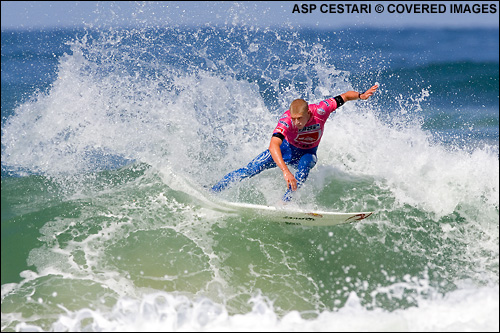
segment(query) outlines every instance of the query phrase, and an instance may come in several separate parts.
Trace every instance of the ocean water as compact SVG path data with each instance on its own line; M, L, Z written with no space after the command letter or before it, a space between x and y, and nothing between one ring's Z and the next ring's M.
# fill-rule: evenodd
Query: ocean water
M2 31L1 44L1 291L1 331L499 331L499 29L353 29L321 30L228 25L224 27L100 28L34 31ZM278 224L261 217L222 213L206 190L228 172L242 166L266 148L278 118L295 97L314 102L351 90L366 90L377 81L381 87L371 99L346 103L328 120L318 152L318 162L292 205L331 211L375 211L370 218L359 223L328 227L303 227ZM244 181L222 193L219 199L273 205L281 198L285 183L276 168Z

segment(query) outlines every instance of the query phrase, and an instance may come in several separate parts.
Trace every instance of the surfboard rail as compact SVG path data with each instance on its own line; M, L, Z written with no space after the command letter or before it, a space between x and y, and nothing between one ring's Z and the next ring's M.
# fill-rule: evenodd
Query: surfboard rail
M220 201L220 205L223 207L225 211L236 213L240 215L265 217L273 221L294 225L315 226L332 226L340 224L351 223L357 222L366 219L374 213L372 212L338 212L316 211L306 210L284 206L282 207L269 206L235 202L224 201Z

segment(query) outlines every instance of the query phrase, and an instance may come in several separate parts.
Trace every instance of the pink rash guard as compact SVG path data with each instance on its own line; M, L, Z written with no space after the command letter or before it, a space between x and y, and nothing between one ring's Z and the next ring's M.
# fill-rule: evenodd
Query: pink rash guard
M309 110L312 114L308 122L302 130L298 130L296 126L293 123L290 114L290 110L287 110L281 117L273 133L281 133L290 144L301 149L307 149L316 147L319 145L324 129L324 125L330 114L336 110L338 106L337 100L340 96L334 98L330 98L317 104L309 104L308 106Z

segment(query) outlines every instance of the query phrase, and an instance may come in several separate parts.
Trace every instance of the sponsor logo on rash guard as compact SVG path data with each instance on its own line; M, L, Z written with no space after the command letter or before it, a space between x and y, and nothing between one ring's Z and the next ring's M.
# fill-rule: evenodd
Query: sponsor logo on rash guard
M298 144L303 147L307 147L319 141L321 137L322 133L320 124L313 124L315 125L308 126L298 131L298 134L294 141Z
M300 132L298 133L302 132L313 131L321 128L320 124L314 124L306 127L305 127L297 132Z
M281 120L278 122L283 125L288 128L289 128L289 125L285 122Z

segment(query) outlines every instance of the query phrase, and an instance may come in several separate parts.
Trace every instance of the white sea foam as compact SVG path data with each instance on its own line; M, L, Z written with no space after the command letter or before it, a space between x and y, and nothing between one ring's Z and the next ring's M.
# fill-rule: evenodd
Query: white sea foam
M209 332L250 331L265 331L269 332L290 331L395 331L408 332L431 331L449 331L462 332L475 331L494 332L499 330L499 285L487 287L465 287L443 296L437 296L430 299L419 299L418 306L405 309L399 309L391 312L379 309L370 310L363 307L357 295L352 291L345 305L338 311L326 311L318 313L311 318L311 314L302 315L296 311L291 311L283 316L276 313L271 302L266 297L258 296L251 299L252 310L247 313L237 314L230 314L225 307L206 298L199 298L193 301L184 296L177 296L163 292L145 295L142 299L136 300L126 297L120 298L114 307L108 312L86 308L76 311L66 310L52 326L51 331L103 331L116 332L139 331L205 331ZM18 324L15 329L22 331L42 331L36 325Z
M24 293L32 294L39 318L57 316L59 308L64 310L50 329L77 331L365 331L393 330L402 331L498 331L498 285L483 287L465 285L443 297L417 295L417 306L390 311L377 307L369 310L362 305L363 296L352 291L346 304L337 310L302 314L295 310L283 314L264 297L254 297L252 311L235 311L225 303L240 292L248 294L267 267L287 260L287 246L298 245L299 241L276 245L273 240L257 240L258 247L269 262L258 272L250 263L244 286L234 282L230 291L218 297L193 299L171 292L143 293L151 284L160 283L156 290L175 290L175 283L187 283L178 293L208 292L215 284L226 287L226 277L245 267L224 267L232 241L216 252L213 248L240 229L236 228L227 234L211 230L212 222L222 218L213 211L200 209L196 204L207 201L197 188L217 181L227 172L242 166L267 147L270 134L279 116L294 97L306 95L311 102L317 102L332 92L341 92L352 89L347 74L322 63L327 51L318 44L311 48L295 43L304 58L289 67L282 63L262 70L266 90L248 78L240 79L227 58L209 59L207 47L194 50L194 61L186 55L179 67L152 60L149 64L136 54L133 62L154 72L139 73L129 67L128 52L116 59L116 48L126 36L110 37L93 44L84 40L72 44L72 54L61 57L57 79L47 94L40 94L19 107L2 131L2 158L6 165L54 176L84 173L134 160L153 167L146 184L139 182L116 189L112 183L103 190L97 190L77 210L80 215L48 221L40 230L40 246L30 252L27 263L37 268L37 273L25 271L23 285L2 285L2 295L24 305ZM471 264L478 272L487 282L498 283L498 202L499 194L498 151L485 147L468 151L450 148L435 142L418 122L386 121L376 97L384 92L380 89L371 101L346 103L328 122L318 153L319 163L311 173L309 183L324 185L339 175L367 182L376 189L371 205L403 216L396 220L386 220L387 212L381 211L373 221L374 226L384 226L375 235L367 232L367 240L383 245L389 232L408 229L402 207L413 207L433 223L456 212L466 219L464 223L443 224L436 238L456 240L460 246L448 256ZM92 296L96 302L111 288L116 304L109 310L98 307L80 308L87 298L77 299L77 310L68 310L61 304L72 304L72 299L50 302L41 295L53 277L54 283L47 295L53 298L64 297L60 281L68 278L68 290L86 290L85 279L97 286ZM253 196L271 203L283 193L281 175L269 172L244 183ZM312 285L308 301L313 308L321 281L313 280L314 268L295 282L301 288ZM402 115L417 113L428 92L424 90L400 104ZM5 318L12 318L18 330L41 330L31 320L19 317L18 309L5 313ZM147 192L140 203L131 202L129 195L137 188L163 186L169 195ZM414 242L393 245L396 251L432 252L431 245ZM168 274L167 269L180 267L180 250L185 252L198 278L185 270ZM149 249L150 243L161 233L161 250L171 256L164 258ZM86 199L75 176L71 198ZM380 294L403 289L406 285L392 284L375 290ZM276 94L272 102L276 109L268 109L264 95L267 89ZM361 196L347 192L338 202L357 202ZM281 277L283 294L295 288L288 285L287 271ZM250 44L251 53L267 52L265 44ZM241 191L236 187L224 194L236 199ZM306 196L313 194L314 184L302 189ZM175 191L185 194L192 199L177 200ZM251 65L245 54L237 64ZM385 201L376 196L383 192L391 193ZM131 254L128 262L124 264L125 249ZM281 89L286 80L297 84ZM140 233L143 238L137 244L133 243ZM198 64L201 58L209 69ZM411 230L397 235L413 235ZM277 278L269 273L269 281Z

